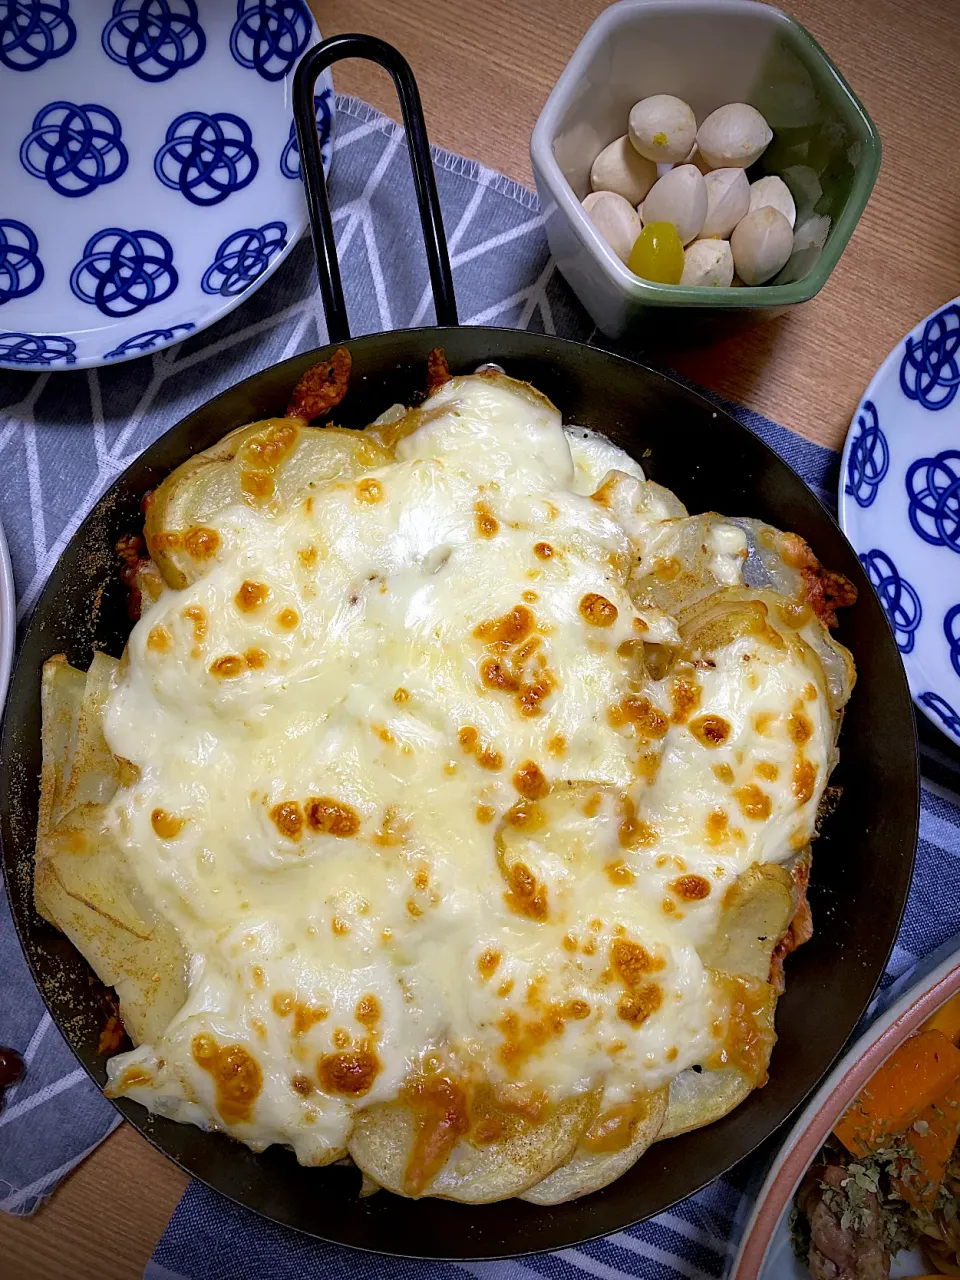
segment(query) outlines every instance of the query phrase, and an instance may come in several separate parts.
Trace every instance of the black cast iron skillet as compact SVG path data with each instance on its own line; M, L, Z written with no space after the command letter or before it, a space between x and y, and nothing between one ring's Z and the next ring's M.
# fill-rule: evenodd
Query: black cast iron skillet
M899 655L880 606L850 546L816 498L785 462L748 430L689 390L637 364L586 346L525 332L492 328L457 328L454 295L418 93L408 66L395 50L366 36L342 36L323 42L303 59L295 82L297 125L331 342L348 344L354 365L349 393L337 412L337 422L360 428L393 402L409 402L424 386L427 354L441 344L454 372L469 372L488 360L538 387L560 407L565 420L597 429L642 461L646 474L676 492L692 511L714 509L757 516L805 537L825 564L846 574L860 590L858 604L844 611L838 636L855 654L859 677L840 744L842 800L816 844L811 897L816 933L787 963L787 989L778 1009L778 1034L768 1082L724 1121L653 1147L630 1172L601 1192L551 1210L512 1200L476 1208L435 1200L408 1201L383 1192L360 1201L358 1173L342 1167L308 1171L280 1147L256 1155L237 1141L153 1116L128 1099L114 1104L161 1152L218 1191L275 1221L341 1244L397 1255L467 1260L558 1248L617 1230L662 1210L732 1166L774 1132L824 1074L854 1027L875 988L896 935L910 881L918 822L918 769L912 708ZM239 425L283 412L294 384L326 349L303 354L259 373L204 405L169 430L118 479L69 542L27 627L9 694L0 750L3 858L9 897L25 953L56 1024L98 1085L104 1084L106 1055L97 1050L106 1012L101 989L81 955L33 911L31 881L41 755L39 686L43 660L60 651L85 668L95 647L119 656L130 629L114 546L118 537L140 526L140 497L185 459ZM401 95L440 326L350 339L313 117L313 85L321 70L344 56L366 56L388 68Z

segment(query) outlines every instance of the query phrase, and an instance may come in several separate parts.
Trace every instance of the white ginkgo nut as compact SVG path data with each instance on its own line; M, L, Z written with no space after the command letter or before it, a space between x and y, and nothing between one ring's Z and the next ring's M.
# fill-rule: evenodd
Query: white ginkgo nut
M737 224L749 210L750 185L743 169L727 167L710 171L704 177L707 193L707 210L703 225L699 233L701 239L728 238Z
M631 205L636 206L642 201L658 177L656 164L643 156L634 148L626 134L612 142L599 153L591 168L590 177L592 192L611 191L625 198Z
M684 254L684 264L680 285L708 287L730 287L734 273L734 262L730 245L725 239L698 239L688 246Z
M686 102L672 95L660 94L648 97L635 104L629 114L629 140L639 154L656 163L682 163L688 155L696 139L697 128L694 113Z
M734 230L730 242L737 273L746 285L760 285L775 276L787 262L793 250L793 232L785 216L769 205L746 214Z
M668 222L675 227L683 244L687 244L696 237L703 225L707 210L707 191L704 177L694 165L680 165L666 173L653 185L640 210L643 223Z
M773 207L784 215L792 228L796 225L796 206L792 194L784 181L779 176L771 175L762 178L751 184L749 190L749 213L763 207Z
M635 242L642 230L642 221L635 208L623 197L611 191L602 191L589 194L581 204L599 233L618 257L626 264Z
M772 140L773 134L765 119L755 108L745 103L730 103L715 110L701 123L696 136L699 151L711 169L725 167L747 168L757 160Z

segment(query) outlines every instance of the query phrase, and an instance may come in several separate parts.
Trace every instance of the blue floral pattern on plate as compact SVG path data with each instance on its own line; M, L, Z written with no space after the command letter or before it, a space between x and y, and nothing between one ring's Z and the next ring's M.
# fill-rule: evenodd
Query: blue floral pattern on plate
M943 451L934 457L922 457L912 464L907 472L905 483L909 504L909 518L914 531L931 545L948 547L960 554L960 450L951 449Z
M154 329L132 336L104 355L104 360L113 360L135 354L141 354L179 340L176 335L180 334L185 335L196 327L191 323L187 322L162 329Z
M286 225L281 221L274 221L261 227L242 230L224 240L218 249L215 259L205 272L202 281L202 287L205 292L229 297L238 295L251 286L267 269L271 258L286 246Z
M121 139L122 129L119 119L108 108L90 103L80 105L57 100L45 106L34 118L32 129L20 147L20 159L25 169L35 177L45 180L56 193L69 197L80 197L120 178L128 167L128 153Z
M860 559L888 617L899 649L903 653L909 653L914 649L916 631L922 619L922 607L919 596L913 586L901 576L890 557L877 548L860 555Z
M900 367L900 384L905 395L920 402L926 409L937 410L946 408L953 402L960 384L960 370L956 358L960 341L960 306L951 304L925 321L921 336L907 336Z
M102 49L114 61L125 66L143 81L160 82L195 64L203 57L206 47L206 36L200 24L196 0L115 0L112 16L104 27L101 37Z
M77 29L70 12L69 0L5 0L0 7L0 63L9 70L32 71L43 66L51 59L61 57L69 53L76 43Z
M76 364L76 343L67 337L8 331L0 331L0 361L8 364L12 367L46 367L62 361L66 364Z
M259 169L259 160L252 144L252 131L245 121L235 114L224 112L209 114L193 111L179 115L167 129L165 141L158 151L154 163L155 174L166 187L177 190L196 206L218 204L233 192L241 190L253 181Z
M14 219L0 219L0 304L29 295L40 287L44 278L44 269L38 254L38 239L29 226Z
M281 79L287 75L308 44L311 27L311 18L304 0L237 0L237 17L230 35L230 49L236 61L246 69L254 69L263 78L271 81Z
M0 371L80 369L156 353L218 320L249 297L286 257L308 224L290 102L296 62L319 35L303 0L0 0L0 74L10 90L0 133L0 168L5 180L0 216ZM325 168L331 160L334 99L329 71L316 84L316 110Z
M869 507L876 498L877 490L889 470L889 451L884 434L881 430L875 405L869 400L864 403L863 412L858 416L856 426L853 431L848 478L845 485L845 493L852 495L861 507Z
M956 298L916 325L881 366L868 387L851 425L841 465L840 523L860 557L893 628L916 704L936 726L960 744L960 479L960 301Z
M70 286L76 296L98 308L105 316L120 317L137 314L149 305L163 301L177 288L178 274L173 265L173 250L169 242L158 233L145 230L129 231L111 226L92 236L84 248L84 256L71 273Z

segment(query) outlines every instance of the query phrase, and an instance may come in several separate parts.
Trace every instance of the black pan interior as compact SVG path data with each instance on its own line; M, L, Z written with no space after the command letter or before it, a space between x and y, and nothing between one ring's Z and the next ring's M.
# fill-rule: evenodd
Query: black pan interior
M823 563L846 574L859 587L859 603L844 613L838 637L854 651L859 677L841 740L842 801L816 844L811 898L816 936L789 960L769 1083L721 1123L652 1147L632 1171L600 1193L548 1210L515 1200L473 1208L430 1199L413 1202L383 1192L359 1201L354 1170L303 1170L284 1149L255 1155L238 1142L149 1115L138 1104L120 1100L119 1109L150 1141L189 1172L238 1202L276 1221L331 1241L385 1253L431 1258L472 1259L559 1248L617 1230L665 1208L728 1169L772 1133L823 1075L857 1022L883 970L898 928L911 877L919 810L917 754L911 703L896 645L854 552L815 496L783 461L748 430L689 390L647 369L593 348L522 331L469 327L384 333L353 340L351 391L334 416L344 425L361 427L394 401L408 402L423 389L427 353L442 344L454 372L471 372L480 362L497 361L512 375L532 382L558 405L566 421L598 429L641 460L648 476L676 491L689 508L758 516L806 537ZM33 911L31 873L41 753L39 683L43 660L62 650L73 664L86 668L95 647L119 656L130 626L113 546L120 535L140 528L140 497L187 457L247 422L282 412L297 378L321 353L312 351L265 370L204 405L161 437L118 479L68 544L26 630L7 703L0 749L0 836L11 905L24 948L51 1013L81 1062L101 1085L106 1057L97 1048L106 1013L100 988L80 955Z

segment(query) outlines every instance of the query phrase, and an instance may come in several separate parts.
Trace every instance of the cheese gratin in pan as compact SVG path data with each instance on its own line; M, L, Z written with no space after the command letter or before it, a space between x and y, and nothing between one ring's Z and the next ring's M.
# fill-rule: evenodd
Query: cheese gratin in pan
M725 1170L772 1133L824 1073L862 1013L893 944L909 886L918 820L917 758L911 705L895 643L856 557L816 498L783 461L736 421L669 379L613 355L555 338L508 330L459 327L417 91L403 59L378 41L348 36L326 41L304 59L297 80L298 127L330 337L349 353L350 385L335 414L339 427L363 428L391 405L418 403L440 347L454 376L491 362L550 398L565 422L595 431L638 461L647 480L672 491L689 511L744 516L801 535L822 563L844 575L857 588L858 602L841 610L836 638L854 654L858 674L831 783L840 796L816 840L810 894L814 937L786 961L786 991L776 1009L777 1038L766 1083L722 1119L686 1134L676 1106L667 1131L680 1134L655 1143L629 1171L591 1196L549 1206L513 1198L489 1204L402 1198L387 1191L361 1198L359 1171L344 1164L306 1168L281 1144L258 1153L226 1136L153 1114L127 1096L115 1099L120 1110L159 1149L222 1193L278 1222L346 1245L407 1256L466 1259L558 1248L616 1230L663 1209ZM294 389L311 365L334 356L334 347L294 358L256 375L197 410L150 447L99 502L67 547L27 628L8 700L0 762L4 866L13 914L32 970L59 1028L99 1085L107 1083L107 1060L124 1047L112 1001L77 950L33 908L33 876L41 752L40 686L43 664L55 653L85 671L97 650L119 658L132 629L117 543L143 528L142 502L173 470L238 427L283 415ZM315 76L338 57L369 55L390 70L399 90L411 146L440 327L350 339L310 111Z

